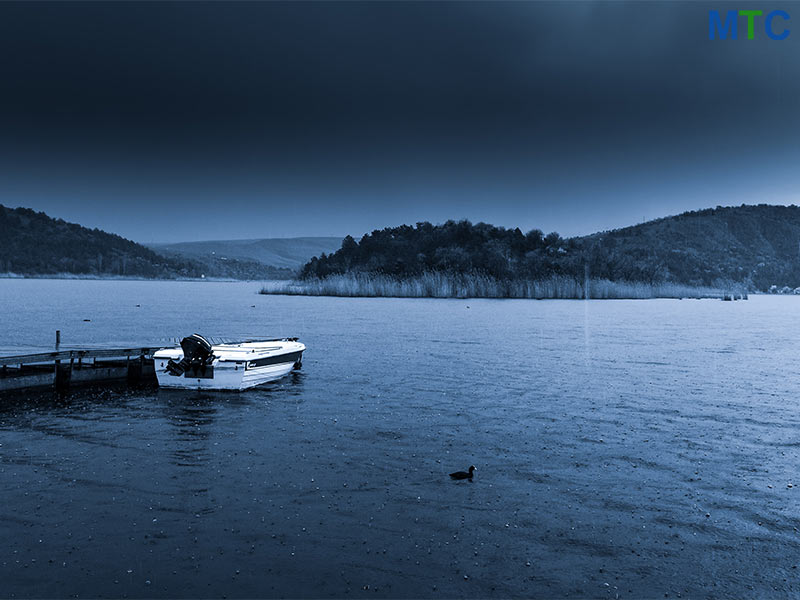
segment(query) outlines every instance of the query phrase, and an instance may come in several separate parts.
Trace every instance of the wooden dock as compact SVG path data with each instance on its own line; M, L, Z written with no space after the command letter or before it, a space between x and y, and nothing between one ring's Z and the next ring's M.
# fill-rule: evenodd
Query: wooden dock
M163 346L155 347L70 349L12 356L0 356L0 392L40 388L65 389L72 385L117 381L134 384L145 383L156 383L153 354Z

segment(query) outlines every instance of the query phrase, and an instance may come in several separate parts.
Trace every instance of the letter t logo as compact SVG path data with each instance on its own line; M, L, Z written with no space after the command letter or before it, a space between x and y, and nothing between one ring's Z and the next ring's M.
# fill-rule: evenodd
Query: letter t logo
M748 20L747 35L747 39L751 40L754 39L754 18L763 14L762 10L739 10L739 16L746 16Z

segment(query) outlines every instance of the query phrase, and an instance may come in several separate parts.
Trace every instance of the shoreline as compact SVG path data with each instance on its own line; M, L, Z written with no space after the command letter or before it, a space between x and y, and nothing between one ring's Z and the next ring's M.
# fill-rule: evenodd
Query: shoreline
M155 278L131 276L97 275L55 274L43 274L39 275L8 273L0 273L0 279L8 279L21 280L25 279L46 280L76 280L99 281L159 281L168 282L172 281L177 282L228 282L232 283L237 282L263 282L263 279L243 279L210 277L198 278L186 277L164 278ZM269 280L283 282L288 280Z

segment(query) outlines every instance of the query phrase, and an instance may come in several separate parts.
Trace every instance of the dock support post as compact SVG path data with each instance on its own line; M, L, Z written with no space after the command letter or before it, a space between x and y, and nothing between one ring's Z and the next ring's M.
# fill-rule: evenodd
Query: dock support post
M58 390L63 388L63 384L61 371L60 364L60 360L54 360L54 378L53 383L54 387ZM60 330L56 330L55 343L55 350L58 352L60 348L61 336Z
M63 390L67 388L69 383L68 376L69 375L67 370L62 368L60 360L56 360L54 370L54 386L56 390Z
M129 384L138 384L141 379L144 361L144 355L140 355L138 358L132 361L129 355L127 362L127 380Z

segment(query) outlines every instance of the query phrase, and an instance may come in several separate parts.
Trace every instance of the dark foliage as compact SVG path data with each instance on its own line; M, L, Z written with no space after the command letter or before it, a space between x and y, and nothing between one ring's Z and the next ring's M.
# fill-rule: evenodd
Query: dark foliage
M357 242L349 235L344 239L340 250L333 254L312 259L301 271L301 277L321 277L353 271L378 273L400 277L419 274L430 271L442 271L458 273L478 272L500 278L509 278L536 271L541 271L545 261L548 274L565 272L569 262L567 248L571 248L571 242L563 240L555 233L544 236L541 231L535 230L525 235L518 229L511 230L480 223L474 225L467 221L450 221L436 226L426 222L418 223L416 227L404 226L373 231Z
M290 275L289 270L272 268L253 261L211 259L206 261L163 256L141 245L116 235L51 218L44 213L24 208L11 209L0 205L0 271L28 275L62 274L159 278L192 277L221 277L255 279L284 278Z
M332 274L355 273L375 273L402 278L429 272L478 273L502 280L527 278L540 280L557 274L583 279L588 273L592 278L653 283L669 282L707 286L728 282L741 283L753 289L766 290L771 284L800 286L800 208L794 206L744 205L690 212L634 226L584 237L563 239L556 232L545 235L539 229L527 232L465 221L451 221L435 226L426 222L374 231L357 242L349 235L336 253L313 258L301 271L301 278L323 278Z

